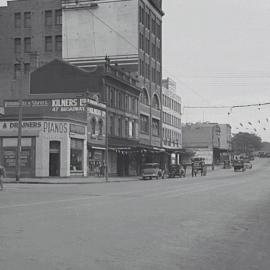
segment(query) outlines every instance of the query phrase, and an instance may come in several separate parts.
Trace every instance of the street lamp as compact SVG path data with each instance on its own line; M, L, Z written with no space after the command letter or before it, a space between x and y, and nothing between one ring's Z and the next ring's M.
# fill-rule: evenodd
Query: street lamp
M23 63L22 59L16 59L20 66L20 70L19 89L19 102L18 121L18 133L17 144L16 163L16 181L18 181L20 180L21 170L21 146L22 128L22 96L23 78Z

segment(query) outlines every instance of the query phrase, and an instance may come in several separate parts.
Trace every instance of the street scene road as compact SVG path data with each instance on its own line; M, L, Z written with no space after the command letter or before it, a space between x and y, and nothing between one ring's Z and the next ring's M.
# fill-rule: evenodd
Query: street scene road
M253 163L253 169L242 172L235 172L231 169L221 169L210 172L204 177L192 177L146 181L136 181L112 183L102 183L85 185L17 184L6 184L4 191L0 193L0 270L6 270L29 269L27 270L86 269L102 270L111 269L119 270L130 269L173 269L217 269L244 270L251 269L269 270L270 260L270 210L269 206L270 198L270 161L266 159L256 159Z

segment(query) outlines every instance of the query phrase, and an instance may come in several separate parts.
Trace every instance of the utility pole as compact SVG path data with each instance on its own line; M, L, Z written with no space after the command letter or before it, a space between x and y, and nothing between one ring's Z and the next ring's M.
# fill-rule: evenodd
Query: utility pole
M105 100L105 114L106 112L105 121L106 121L105 126L105 165L106 163L105 172L105 178L107 183L108 181L108 173L109 155L109 150L108 133L108 97L108 93L107 88L105 83L105 79L103 78L102 80L103 84L103 88ZM108 72L109 67L110 63L110 60L108 56L106 56L105 59L105 73Z
M19 62L20 66L20 70L19 87L19 102L18 121L18 131L17 146L16 165L16 181L18 181L20 180L21 172L21 146L22 128L22 97L23 79L23 62L20 58L20 60L16 60Z

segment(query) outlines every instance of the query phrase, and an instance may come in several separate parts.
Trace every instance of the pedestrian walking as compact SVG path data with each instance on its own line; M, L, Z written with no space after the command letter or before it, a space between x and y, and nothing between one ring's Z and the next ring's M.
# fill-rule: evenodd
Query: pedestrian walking
M3 181L6 176L6 172L4 167L1 165L0 166L0 190L3 190Z

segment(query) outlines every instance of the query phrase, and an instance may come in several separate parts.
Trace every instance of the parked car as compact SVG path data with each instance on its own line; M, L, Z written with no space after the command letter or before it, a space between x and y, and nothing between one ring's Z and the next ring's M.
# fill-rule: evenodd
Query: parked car
M252 163L251 163L249 158L243 158L244 166L246 169L251 169L252 167Z
M142 172L142 177L144 181L147 178L151 179L154 178L158 179L159 178L164 178L164 169L163 171L160 167L160 164L156 163L148 163L144 164Z
M185 170L182 164L172 164L169 166L168 173L168 177L170 178L177 177L175 176L181 177L179 178L185 177L186 173L185 174Z
M235 172L238 171L245 171L246 169L245 165L244 167L244 163L243 159L234 159L233 162L233 167Z

